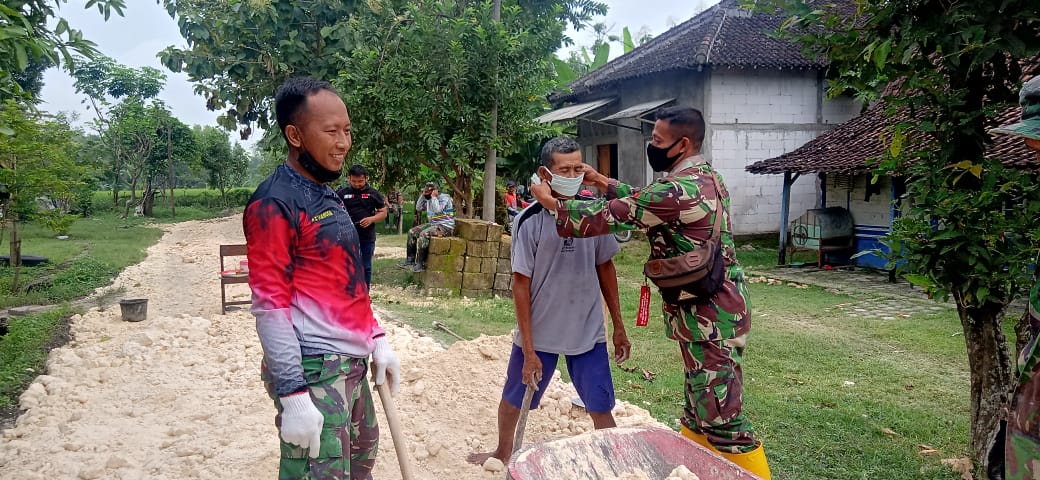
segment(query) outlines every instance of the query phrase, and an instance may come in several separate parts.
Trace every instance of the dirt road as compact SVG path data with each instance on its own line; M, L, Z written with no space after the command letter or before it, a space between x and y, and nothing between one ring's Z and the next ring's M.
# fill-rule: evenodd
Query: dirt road
M125 298L148 297L148 320L138 323L121 322L118 305L89 311L72 319L73 342L52 352L47 369L21 397L21 407L26 410L13 427L0 433L0 479L146 479L277 478L278 448L273 405L265 393L258 374L261 353L252 317L246 310L219 315L218 243L243 243L240 217L169 225L161 241L149 250L146 260L123 271L113 286L126 288ZM495 413L504 376L509 337L484 337L445 349L432 340L392 321L392 313L383 311L384 326L403 363L404 381L396 402L407 435L416 471L425 479L500 479L504 475L464 463L468 452L494 447ZM581 409L571 406L572 386L554 380L542 409L531 414L525 439L532 442L591 430L591 423ZM401 478L388 429L383 427L375 476L379 479ZM642 425L655 423L645 410L621 403L616 413L620 425ZM237 284L234 295L248 299L248 288ZM386 425L379 407L380 426Z

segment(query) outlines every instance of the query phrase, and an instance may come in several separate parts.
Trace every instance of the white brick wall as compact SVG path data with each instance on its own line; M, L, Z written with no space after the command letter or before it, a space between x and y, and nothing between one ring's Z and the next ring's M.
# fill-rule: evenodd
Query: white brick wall
M860 104L850 97L839 97L824 102L822 112L823 123L836 125L847 121L857 116L860 112Z
M817 107L823 97L814 71L722 70L712 71L706 109L710 139L706 144L714 164L726 181L732 197L731 206L736 234L746 234L776 232L779 228L783 181L783 175L754 175L746 172L745 167L761 160L777 157L798 148L824 131L825 125L841 123L855 116L859 109L854 100L842 98L824 102L819 109L823 124L818 123ZM806 174L792 185L790 211L791 219L819 204L819 191L815 174Z
M731 213L734 217L734 233L739 234L768 233L779 230L783 179L783 175L757 175L746 172L745 167L763 159L775 157L799 147L816 136L816 131L800 130L769 130L719 127L712 129L711 157L713 165L723 177L731 196ZM815 206L818 198L815 175L805 175L792 185L791 204L792 218Z
M869 201L865 201L866 186L872 177L867 175L858 175L852 178L850 193L848 177L831 174L827 178L826 194L828 207L838 206L848 208L856 225L865 225L886 226L890 224L892 204L891 197L891 183L889 177L880 177L878 183L880 189L879 193L873 194Z
M714 124L812 123L816 122L817 105L819 97L815 72L744 70L724 70L713 72L711 79L708 122Z

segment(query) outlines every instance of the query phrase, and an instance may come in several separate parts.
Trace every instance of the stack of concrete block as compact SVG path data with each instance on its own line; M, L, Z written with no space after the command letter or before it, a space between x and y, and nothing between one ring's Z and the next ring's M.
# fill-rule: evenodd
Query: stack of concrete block
M496 290L510 290L511 282L499 284L498 277L499 271L504 265L507 274L511 268L509 261L509 248L505 248L505 262L501 262L503 240L503 226L473 219L457 219L455 237L432 237L425 272L419 277L425 289L432 294L451 293L473 298L493 296Z
M513 277L511 263L511 237L503 234L499 247L497 262L497 272L495 276L494 287L493 292L494 296L504 298L512 298L512 283Z
M462 271L465 260L466 243L463 239L454 237L432 237L430 242L425 271L419 277L420 281L430 294L439 295L451 294L458 295L461 289L462 281Z

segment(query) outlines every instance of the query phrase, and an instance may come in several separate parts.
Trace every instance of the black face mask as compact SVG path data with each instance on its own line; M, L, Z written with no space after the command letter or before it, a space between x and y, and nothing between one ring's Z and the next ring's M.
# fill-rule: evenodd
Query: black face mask
M319 183L324 184L334 181L342 176L342 168L335 170L330 170L319 164L305 148L301 148L298 156L298 160L302 168L316 179Z
M647 157L649 164L654 172L662 172L666 170L678 160L682 154L682 152L670 157L666 153L686 137L681 137L668 147L661 148L656 147L652 144L648 144L646 150Z

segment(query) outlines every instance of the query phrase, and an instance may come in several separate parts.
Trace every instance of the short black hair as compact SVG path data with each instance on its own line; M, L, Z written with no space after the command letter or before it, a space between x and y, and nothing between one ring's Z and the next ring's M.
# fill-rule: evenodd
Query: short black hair
M560 136L549 139L543 146L541 150L540 157L542 165L551 170L555 160L552 156L557 153L567 154L580 150L580 144L574 139L567 137Z
M368 175L367 171L364 166L358 164L354 164L349 168L348 172L348 176L366 176Z
M694 108L681 106L674 106L660 109L656 112L655 120L661 120L666 121L669 125L679 136L688 138L699 147L703 144L705 133L705 122L702 113L698 110Z
M326 90L333 93L337 93L329 82L305 76L288 78L277 90L275 96L275 115L284 139L289 142L285 132L288 125L293 124L300 112L302 112L306 103L306 99L322 90Z

